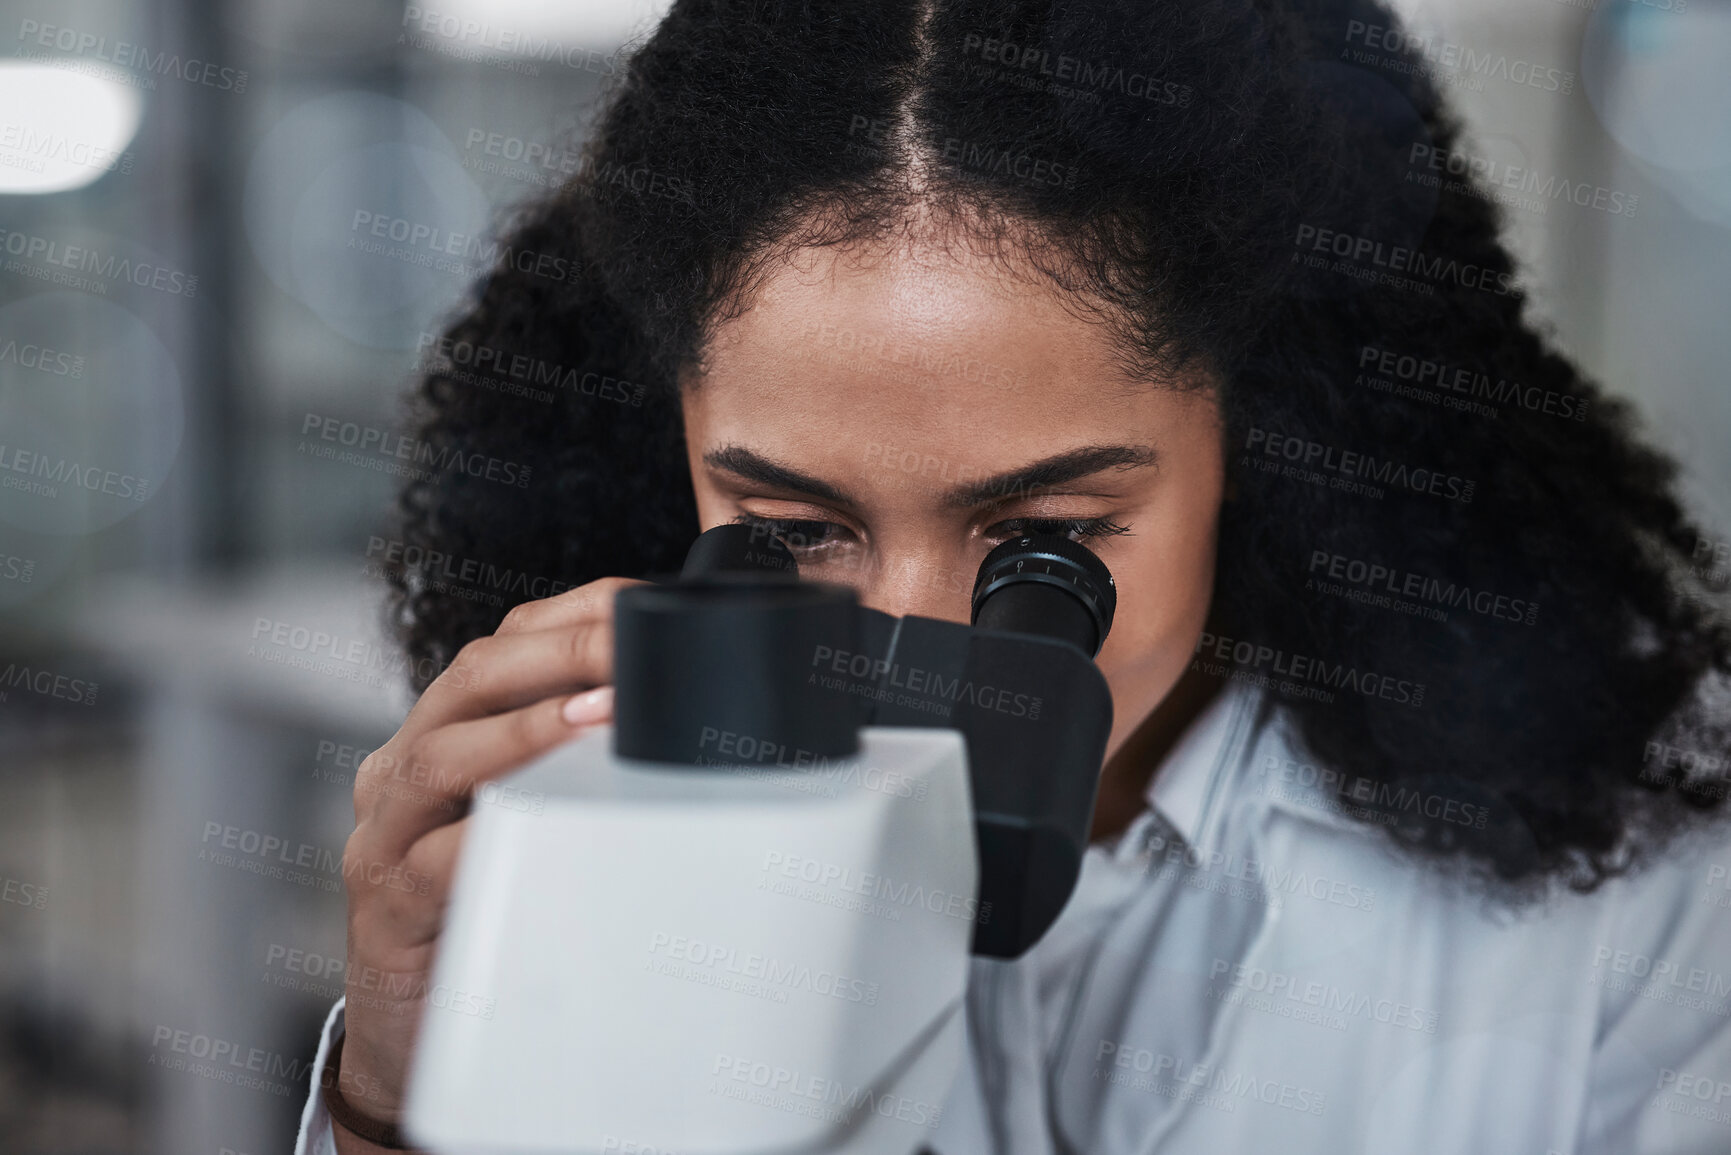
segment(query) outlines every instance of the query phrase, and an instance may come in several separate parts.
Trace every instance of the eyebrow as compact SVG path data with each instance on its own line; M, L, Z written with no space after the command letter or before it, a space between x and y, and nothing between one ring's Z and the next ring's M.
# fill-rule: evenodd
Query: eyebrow
M1085 446L1061 453L1013 470L957 487L944 496L944 504L953 507L973 507L1054 487L1112 469L1132 469L1155 465L1159 456L1151 447L1122 445Z
M853 501L845 492L829 483L799 472L742 446L730 445L705 452L703 459L706 464L747 480L812 496L838 505L853 505Z
M1111 469L1130 469L1156 465L1159 456L1151 447L1124 445L1082 446L1003 473L954 487L943 496L943 504L950 507L974 507L1051 488ZM743 446L729 445L705 452L702 460L709 466L750 481L810 496L838 505L853 506L856 502L842 489L763 456Z

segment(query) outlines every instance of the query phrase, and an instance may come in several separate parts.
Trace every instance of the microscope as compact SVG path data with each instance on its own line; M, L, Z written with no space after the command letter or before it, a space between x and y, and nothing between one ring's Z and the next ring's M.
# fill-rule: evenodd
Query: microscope
M971 956L1016 959L1042 937L1069 898L1079 874L1112 715L1109 688L1093 661L1111 625L1116 592L1108 569L1086 547L1056 534L1023 535L994 548L977 572L970 625L865 609L848 586L802 581L786 543L761 529L732 523L700 535L678 580L624 589L615 600L615 720L476 792L410 1072L404 1130L437 1155L552 1153L663 1155L912 1155L932 1136L966 1044L962 1012Z

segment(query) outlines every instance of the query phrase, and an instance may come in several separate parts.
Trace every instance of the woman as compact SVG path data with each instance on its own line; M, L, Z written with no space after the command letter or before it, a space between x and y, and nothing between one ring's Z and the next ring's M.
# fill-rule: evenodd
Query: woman
M358 778L350 889L349 992L320 1049L336 1091L309 1102L302 1149L361 1151L395 1119L470 791L609 717L610 601L629 575L673 571L698 530L735 519L767 524L794 544L804 575L849 583L886 611L965 620L971 575L992 545L1028 527L1069 533L1096 550L1118 579L1118 617L1099 657L1116 709L1084 878L1058 926L1020 961L975 961L967 1009L972 1051L924 1145L937 1151L1722 1151L1731 1133L1709 1108L1731 1073L1731 929L1718 901L1731 852L1717 825L1726 737L1707 695L1731 668L1731 630L1688 565L1699 536L1674 497L1672 462L1637 440L1629 408L1584 379L1533 327L1489 200L1424 178L1461 135L1422 70L1349 50L1392 15L1356 0L1109 0L1096 4L865 2L827 6L680 0L608 96L577 178L516 225L509 251L424 377L420 435L436 446L528 467L530 493L460 469L409 485L403 500L408 542L576 589L501 612L410 570L396 575L398 621L418 667L444 670ZM435 789L414 803L380 786L406 767ZM502 369L490 383L458 369L483 352ZM524 376L559 383L550 402L510 386ZM431 877L426 895L366 878Z

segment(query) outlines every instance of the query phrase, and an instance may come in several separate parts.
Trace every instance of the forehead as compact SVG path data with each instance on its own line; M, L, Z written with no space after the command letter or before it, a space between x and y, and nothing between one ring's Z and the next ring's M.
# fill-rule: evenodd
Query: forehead
M912 240L885 246L801 248L768 266L743 313L715 327L686 394L686 410L712 444L724 441L774 447L777 441L826 437L848 445L893 439L977 457L1003 446L1029 457L1087 442L1122 441L1126 432L1141 431L1176 399L1172 391L1129 375L1109 327L1037 271L980 253L970 246Z

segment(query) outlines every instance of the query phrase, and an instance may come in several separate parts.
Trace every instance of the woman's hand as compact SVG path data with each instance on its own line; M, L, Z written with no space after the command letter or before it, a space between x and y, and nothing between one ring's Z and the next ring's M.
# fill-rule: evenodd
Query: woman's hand
M506 774L612 715L612 608L617 591L640 582L610 577L510 611L494 635L470 642L422 695L394 737L360 764L355 785L356 826L342 860L349 901L345 1033L338 1090L363 1114L393 1123L399 1120L408 1059L428 991L430 972L466 821L467 801L478 785ZM345 1150L371 1149L352 1142Z

